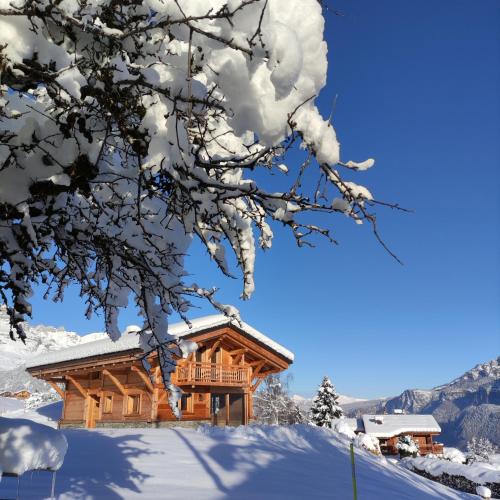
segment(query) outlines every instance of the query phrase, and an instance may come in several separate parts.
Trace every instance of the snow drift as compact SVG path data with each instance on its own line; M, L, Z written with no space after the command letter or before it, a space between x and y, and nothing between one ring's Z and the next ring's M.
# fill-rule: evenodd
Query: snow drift
M0 416L0 470L4 473L10 473L20 475L31 470L58 470L63 463L68 446L66 438L61 432L48 426L25 419L4 418Z

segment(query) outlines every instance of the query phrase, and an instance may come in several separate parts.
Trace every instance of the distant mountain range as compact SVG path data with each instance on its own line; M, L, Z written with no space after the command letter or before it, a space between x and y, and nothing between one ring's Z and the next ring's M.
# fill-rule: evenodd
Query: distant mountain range
M25 344L18 340L12 341L9 336L9 318L4 308L0 306L0 394L7 392L15 392L26 390L32 393L44 393L52 390L48 384L32 377L23 369L28 358L49 351L58 350L105 337L106 333L97 333L81 336L74 332L70 332L61 327L59 328L42 325L32 326L26 323L27 338Z
M291 399L304 411L308 412L311 406L313 398L306 398L299 395L293 395ZM342 406L349 404L359 403L361 404L367 401L367 400L344 395L339 395L338 403Z
M351 403L344 405L344 409L349 416L355 416L365 413L393 413L396 408L408 413L433 414L443 430L439 439L449 446L465 447L468 440L474 436L479 437L485 437L498 446L500 445L500 357L484 364L480 364L449 383L428 390L414 389L406 390L397 397Z

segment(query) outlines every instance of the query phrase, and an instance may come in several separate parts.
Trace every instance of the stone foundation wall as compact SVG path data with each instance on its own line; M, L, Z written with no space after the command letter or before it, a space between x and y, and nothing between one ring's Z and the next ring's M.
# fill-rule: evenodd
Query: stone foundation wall
M84 422L63 422L59 421L58 424L58 428L62 429L67 428L69 429L74 428L84 428L85 426Z
M96 422L96 428L171 428L175 427L196 428L204 424L210 425L211 421L208 419L206 420L190 420L146 422Z

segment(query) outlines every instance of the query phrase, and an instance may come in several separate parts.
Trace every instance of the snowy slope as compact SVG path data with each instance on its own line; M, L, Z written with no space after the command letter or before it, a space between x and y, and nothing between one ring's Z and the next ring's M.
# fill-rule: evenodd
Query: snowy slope
M56 327L41 325L33 326L26 324L27 337L25 345L20 340L12 341L9 335L9 319L4 308L0 306L0 393L27 390L31 392L45 392L49 390L49 386L43 382L32 377L24 371L24 367L29 359L43 353L52 352L103 338L105 333L97 333L81 336L74 332L70 332L61 327Z
M352 498L351 475L347 441L332 430L302 426L253 426L234 428L206 428L201 431L180 428L172 429L142 429L64 430L69 446L65 462L57 475L56 498L62 499L148 499L191 499L286 500L323 499L345 500ZM415 500L472 499L477 497L454 491L417 475L382 458L376 457L362 450L356 450L358 498L368 500ZM24 500L41 498L44 492L50 492L50 476L41 474L22 479L21 496ZM15 481L7 478L0 483L0 497L15 497ZM43 408L38 412L51 411Z
M5 413L7 412L11 412L25 408L24 407L24 401L12 398L0 397L0 416Z

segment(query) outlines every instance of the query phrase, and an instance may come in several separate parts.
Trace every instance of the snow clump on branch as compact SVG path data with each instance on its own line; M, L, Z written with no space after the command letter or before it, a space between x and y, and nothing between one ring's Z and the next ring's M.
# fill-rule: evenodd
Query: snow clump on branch
M200 240L223 273L233 275L225 256L228 248L234 253L243 277L242 298L249 298L254 290L255 247L270 248L273 235L269 222L275 220L291 230L300 246L317 233L334 242L328 230L298 218L301 213L338 212L335 194L345 201L341 211L357 221L376 221L365 205L375 203L367 188L343 180L335 165L348 171L363 170L373 165L373 161L340 163L339 146L333 125L320 114L314 100L326 82L327 46L323 38L324 20L320 3L315 0L152 0L64 2L0 0L0 301L6 304L18 337L23 338L22 321L31 314L30 298L33 283L46 283L55 300L61 300L69 283L79 283L89 316L98 308L104 311L106 330L112 339L119 338L118 313L133 298L145 320L142 330L144 349L159 353L165 383L169 385L173 361L166 317L176 310L184 319L192 297L203 297L229 316L238 317L236 309L215 301L214 290L185 282L184 258L194 237ZM308 161L300 167L285 164L287 151L296 140L309 151ZM264 176L254 176L255 169L282 177L282 191L266 190ZM315 168L317 184L310 193L300 180L305 170Z

